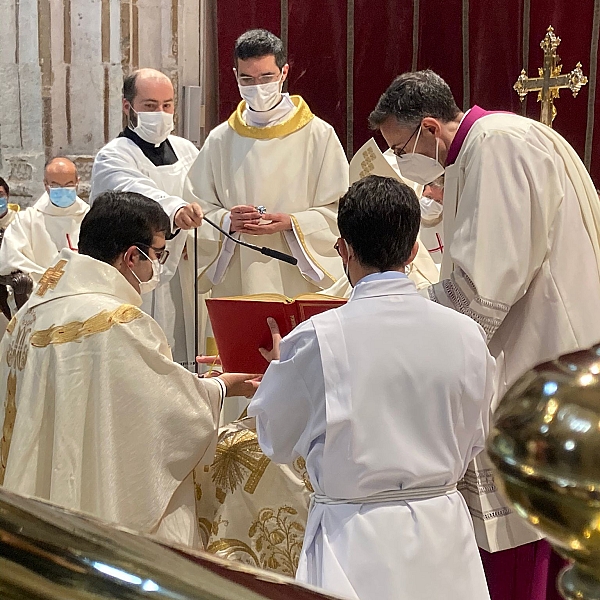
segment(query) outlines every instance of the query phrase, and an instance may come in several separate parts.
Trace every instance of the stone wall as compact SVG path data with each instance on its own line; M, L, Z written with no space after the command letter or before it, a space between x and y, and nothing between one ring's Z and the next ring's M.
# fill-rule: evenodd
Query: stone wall
M138 67L158 68L172 78L179 96L182 85L200 85L204 66L199 55L204 38L206 4L201 0L0 0L0 14L2 18L2 38L0 42L0 79L2 86L0 97L0 175L9 181L13 201L25 206L30 205L42 192L43 167L48 158L58 155L68 156L77 163L82 181L81 196L87 196L93 156L100 147L119 133L122 127L121 92L123 76ZM175 122L180 122L181 106Z

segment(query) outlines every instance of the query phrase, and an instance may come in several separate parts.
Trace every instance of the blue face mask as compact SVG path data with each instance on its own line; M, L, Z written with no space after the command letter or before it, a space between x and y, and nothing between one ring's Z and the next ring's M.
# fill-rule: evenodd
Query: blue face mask
M8 208L8 198L3 196L4 197L0 197L0 216L5 214L7 212Z
M56 206L61 208L65 208L69 207L75 203L77 195L77 191L75 187L63 187L59 188L49 188L49 192L50 201Z

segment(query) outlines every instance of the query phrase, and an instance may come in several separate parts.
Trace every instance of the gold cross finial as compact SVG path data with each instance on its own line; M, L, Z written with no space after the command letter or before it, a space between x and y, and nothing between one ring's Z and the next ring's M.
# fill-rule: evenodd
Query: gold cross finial
M36 293L37 296L43 297L48 290L49 289L55 289L58 283L64 274L63 267L67 264L67 260L60 260L54 267L48 268L40 280Z
M560 62L560 58L557 54L557 49L561 42L560 38L555 35L553 27L551 25L540 45L544 53L544 60L543 67L539 68L539 78L529 78L523 69L514 87L522 102L529 92L538 91L538 101L542 104L540 121L551 127L556 114L554 102L559 96L560 89L569 88L575 98L583 86L587 84L588 79L583 73L581 63L577 63L576 68L568 74L561 74L562 66Z

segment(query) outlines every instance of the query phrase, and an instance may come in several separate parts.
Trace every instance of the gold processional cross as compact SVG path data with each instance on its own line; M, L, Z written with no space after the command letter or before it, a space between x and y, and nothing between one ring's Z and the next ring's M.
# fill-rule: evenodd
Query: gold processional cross
M551 25L540 45L544 52L544 62L543 67L538 69L540 77L534 78L529 78L524 69L513 87L523 101L529 92L538 91L538 101L542 104L540 121L551 127L556 114L556 109L553 102L559 95L560 89L569 88L575 98L583 86L587 84L588 79L582 72L582 65L578 62L575 69L568 74L561 74L562 66L556 51L561 41L554 33L553 27Z
M54 289L64 274L63 267L67 264L67 260L60 260L55 266L47 269L40 280L38 288L36 291L36 295L43 297L48 290L49 289Z

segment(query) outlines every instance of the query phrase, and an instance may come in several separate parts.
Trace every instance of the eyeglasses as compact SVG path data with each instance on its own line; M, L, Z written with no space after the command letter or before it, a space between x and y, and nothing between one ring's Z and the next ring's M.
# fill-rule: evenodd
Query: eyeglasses
M238 83L242 86L246 86L267 84L275 82L279 80L281 76L281 72L280 74L264 75L258 77L242 76L237 76Z
M150 245L141 243L135 243L134 245L137 247L142 246L149 249L151 249L155 252L156 259L160 265L164 265L167 260L169 256L169 251L163 248L162 249L158 249ZM137 248L151 260L149 256L144 253L140 248Z
M406 147L413 138L415 135L419 130L421 126L421 122L419 124L405 143L400 150L394 150L394 154L397 156L402 156L404 153Z

